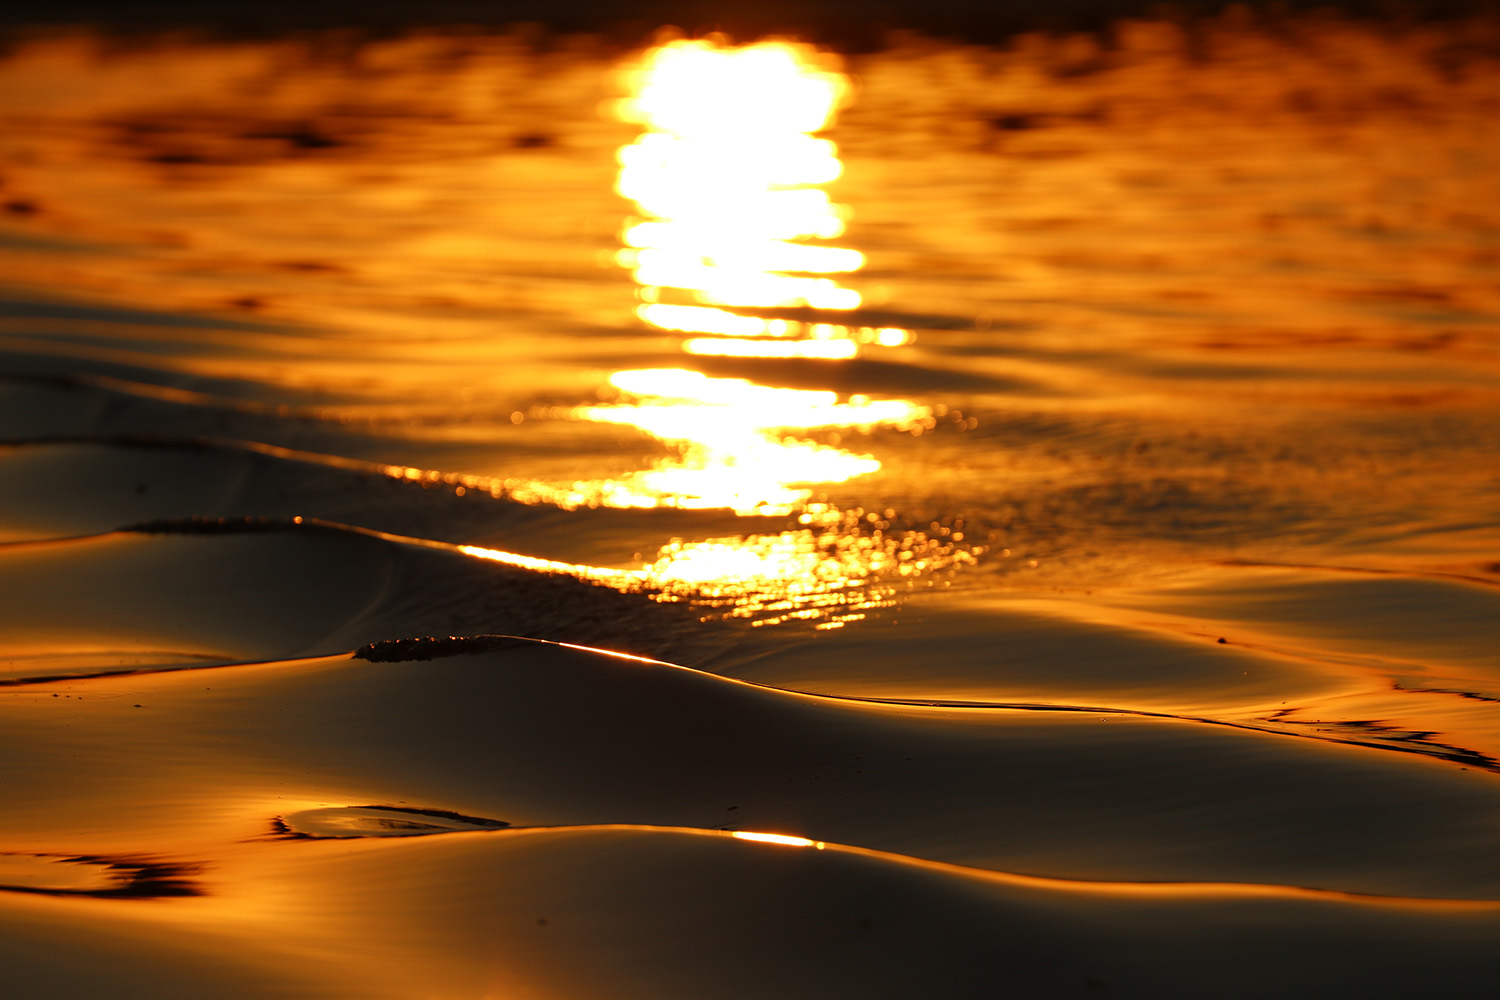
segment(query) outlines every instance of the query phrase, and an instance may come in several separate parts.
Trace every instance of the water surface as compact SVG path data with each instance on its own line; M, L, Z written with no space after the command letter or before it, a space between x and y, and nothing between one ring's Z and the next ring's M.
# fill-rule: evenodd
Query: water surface
M64 32L21 38L0 60L0 467L0 690L10 811L0 830L0 907L25 995L132 988L155 995L506 997L812 995L968 995L997 975L1018 990L1258 991L1316 979L1459 990L1494 969L1500 608L1500 220L1499 65L1485 25L1392 28L1307 17L1278 32L1228 18L1190 37L1168 22L1122 23L1110 38L1028 36L991 48L896 36L879 52L841 56L802 44L660 37L650 50L486 32L140 40ZM85 938L88 958L61 971L51 956ZM1034 962L995 950L1020 933Z

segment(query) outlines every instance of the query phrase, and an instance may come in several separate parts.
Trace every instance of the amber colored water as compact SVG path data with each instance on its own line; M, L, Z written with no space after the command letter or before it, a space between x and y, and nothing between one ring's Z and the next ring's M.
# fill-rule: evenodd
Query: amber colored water
M841 56L783 42L748 50L723 39L630 52L591 38L437 31L377 39L332 33L244 41L53 32L18 37L0 60L0 927L18 995L471 997L932 996L1307 992L1322 984L1460 996L1493 979L1500 896L1500 282L1500 36L1492 22L1402 27L1308 15L1260 26L1232 14L1207 25L1124 22L1100 38L1031 35L984 47L895 35L882 51Z

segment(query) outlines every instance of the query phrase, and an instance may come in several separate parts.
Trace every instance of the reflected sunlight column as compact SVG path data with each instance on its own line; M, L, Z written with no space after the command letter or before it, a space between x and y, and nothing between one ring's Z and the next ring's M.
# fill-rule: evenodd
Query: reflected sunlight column
M812 310L847 313L861 306L861 295L826 275L854 272L865 264L859 251L811 242L841 236L846 212L821 188L843 172L835 144L814 134L826 127L851 90L848 79L831 66L832 57L789 42L764 42L740 48L721 47L713 41L678 40L650 51L629 75L634 96L618 103L618 116L650 129L620 152L619 194L635 202L644 216L626 224L617 259L640 283L640 319L662 330L709 335L686 340L683 348L693 354L840 359L855 357L860 342L895 346L907 341L906 331L855 326L810 314Z
M647 129L621 151L617 190L639 210L624 226L618 260L638 281L639 318L656 329L687 335L681 345L689 354L788 359L788 364L817 366L856 357L864 345L902 346L912 339L906 330L859 325L861 296L832 277L862 268L863 254L825 243L844 233L845 213L822 188L843 171L833 143L817 136L849 93L849 81L812 48L778 41L733 48L713 40L676 40L649 51L628 72L632 97L617 103L616 114ZM891 604L898 588L974 560L960 533L934 521L928 531L900 526L893 510L843 509L813 497L813 486L846 482L881 470L878 458L845 449L841 432L919 431L931 421L930 409L907 400L880 400L821 389L774 387L679 367L616 371L609 379L618 401L572 407L553 416L636 427L672 451L645 468L612 478L568 484L507 484L513 499L566 506L708 509L796 520L777 533L672 541L634 571L568 567L561 570L614 586L646 589L656 600L689 602L712 616L748 619L753 626L805 621L816 629L835 629ZM476 552L480 556L516 562L513 554ZM807 437L813 431L827 432L828 444Z

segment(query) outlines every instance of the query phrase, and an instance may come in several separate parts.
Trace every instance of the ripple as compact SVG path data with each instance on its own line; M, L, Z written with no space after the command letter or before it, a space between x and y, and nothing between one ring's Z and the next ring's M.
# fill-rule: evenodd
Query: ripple
M469 816L446 810L374 805L317 808L290 813L275 819L272 824L278 834L295 839L325 839L367 837L407 837L459 832L491 831L508 827L509 822Z

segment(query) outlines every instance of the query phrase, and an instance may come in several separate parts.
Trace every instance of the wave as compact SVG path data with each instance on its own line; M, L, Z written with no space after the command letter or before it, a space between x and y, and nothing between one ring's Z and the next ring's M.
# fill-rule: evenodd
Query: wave
M47 793L31 793L40 831L63 838L103 773L72 755L78 740L116 742L112 800L153 801L169 786L175 814L136 832L148 842L180 825L198 827L227 801L262 800L269 779L283 799L321 809L335 789L349 806L374 801L503 818L517 826L618 823L771 831L963 865L1074 879L1269 882L1377 894L1489 898L1500 895L1500 873L1482 831L1500 818L1500 797L1487 774L1320 741L1144 716L870 704L768 689L689 669L560 644L509 640L500 647L416 660L355 659L347 655L214 671L183 671L21 687L6 707L20 739L44 726L46 751L28 750Z

